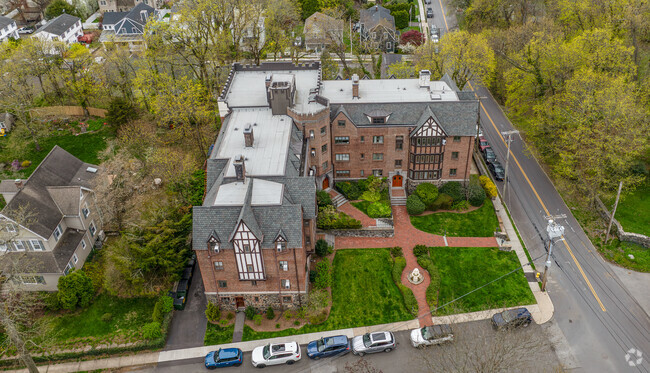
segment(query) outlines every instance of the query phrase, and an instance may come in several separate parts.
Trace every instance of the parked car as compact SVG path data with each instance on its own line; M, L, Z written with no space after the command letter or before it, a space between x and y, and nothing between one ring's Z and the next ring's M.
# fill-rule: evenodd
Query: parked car
M185 279L180 279L177 284L175 291L175 295L173 303L175 309L180 310L184 310L186 301L189 288L189 281Z
M290 365L300 360L301 358L301 353L299 345L295 341L293 342L278 344L270 344L263 346L256 347L252 352L252 363L254 367L261 368L271 365L275 365L286 364Z
M493 327L496 329L521 327L519 326L527 327L532 321L532 316L529 311L525 308L518 308L516 309L512 309L497 313L491 319Z
M489 164L488 163L488 168L494 177L496 179L502 182L505 177L506 173L501 164L499 161L495 161Z
M360 356L362 356L368 353L385 352L389 352L396 347L396 344L394 336L391 332L376 332L372 333L367 333L361 336L357 336L353 338L352 342L353 354Z
M343 355L349 353L351 349L351 343L347 337L347 336L342 335L340 336L325 337L318 340L309 342L307 346L307 354L309 358L317 360L323 357L328 357L338 355Z
M427 13L427 18L434 18L434 14L432 8L427 8L426 15Z
M413 346L416 347L440 344L446 342L453 341L454 337L451 326L447 324L440 325L434 325L412 330L410 338Z
M492 148L491 147L489 143L484 137L480 136L479 139L479 148L482 153L488 148Z
M211 369L234 366L240 366L243 361L243 351L238 348L227 348L225 349L221 349L214 351L208 353L205 358L205 366L207 369Z
M34 28L32 27L26 26L18 29L17 32L20 34L30 34L34 32Z
M490 148L486 148L483 153L484 158L487 164L489 164L495 161L496 161L496 156L492 149Z
M431 0L425 0L425 4L431 4Z

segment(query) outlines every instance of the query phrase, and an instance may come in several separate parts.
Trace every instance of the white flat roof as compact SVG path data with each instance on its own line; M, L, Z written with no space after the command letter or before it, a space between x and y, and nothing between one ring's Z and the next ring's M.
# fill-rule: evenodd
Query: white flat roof
M458 95L444 81L428 81L430 89L424 87L420 88L418 79L395 79L365 80L359 80L359 98L353 98L352 93L352 80L328 80L322 82L321 95L329 99L331 103L380 103L421 102L450 101L458 101Z
M213 206L243 206L249 184L252 179L253 185L252 189L251 202L251 206L268 205L281 205L283 198L283 184L275 182L259 179L246 178L244 182L234 182L222 185L219 187Z
M235 170L232 161L237 156L242 154L245 158L245 165L246 175L255 176L283 176L285 172L292 128L292 119L286 115L272 115L271 108L254 108L250 109L238 109L232 110L218 150L213 158L231 158L226 173L226 177L236 177ZM254 141L252 147L246 147L243 131L247 124L252 124Z

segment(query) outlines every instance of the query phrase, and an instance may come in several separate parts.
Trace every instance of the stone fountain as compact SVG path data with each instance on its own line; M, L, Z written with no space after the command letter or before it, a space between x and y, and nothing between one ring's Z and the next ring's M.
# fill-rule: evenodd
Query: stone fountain
M413 284L419 284L423 282L424 280L424 278L421 273L420 273L418 268L414 268L414 269L408 276L408 280Z

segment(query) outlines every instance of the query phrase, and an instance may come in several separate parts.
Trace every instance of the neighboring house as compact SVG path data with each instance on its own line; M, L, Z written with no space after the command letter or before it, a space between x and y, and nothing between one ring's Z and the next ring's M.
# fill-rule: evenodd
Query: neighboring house
M0 113L0 136L3 136L11 130L13 126L14 120L13 115L7 112L3 113Z
M115 44L127 47L131 51L139 51L145 49L144 40L144 32L146 23L153 19L159 19L161 14L152 7L141 2L128 12L105 12L102 24L103 31L99 40L106 47L107 44Z
M0 185L0 191L8 204L0 213L0 270L5 276L11 274L14 281L23 285L26 290L41 291L56 291L58 279L74 269L80 269L96 242L102 235L102 219L91 188L91 180L99 174L97 166L85 163L56 145L27 180L3 181ZM14 216L13 211L25 211L20 221Z
M99 11L103 14L114 12L126 12L140 4L144 4L152 7L158 10L165 2L162 0L99 0L98 3L99 7Z
M264 46L265 42L265 18L261 16L257 18L257 22L254 22L248 25L243 29L242 36L240 43L243 50L250 50L250 47L255 46L259 50Z
M319 12L316 12L306 19L304 28L305 44L305 48L309 51L321 52L326 46L330 45L333 40L342 40L344 24L342 20L338 20L334 18Z
M404 55L400 54L388 53L382 53L382 60L380 69L381 71L381 75L382 79L390 78L391 74L389 73L389 69L391 65L401 63Z
M16 23L13 19L6 17L0 15L0 43L8 40L11 38L18 39L19 35L17 29L18 29Z
M78 37L83 35L81 19L79 18L65 13L49 21L44 25L35 31L32 37L36 37L44 41L61 41L67 43L74 43L78 41Z
M478 102L472 92L460 92L446 75L441 81L430 81L430 72L422 71L419 79L360 80L355 74L352 80L322 81L319 62L297 65L285 62L246 66L235 63L218 100L219 110L223 124L207 165L206 195L202 205L193 209L193 248L198 258L207 298L224 309L241 309L249 305L261 309L268 307L296 307L304 304L308 286L309 259L315 244L316 190L329 188L337 181L365 178L371 175L390 177L392 187L413 189L421 182L440 184L449 181L469 182L472 151L479 117Z
M389 10L379 5L375 5L367 9L362 9L360 13L359 30L362 42L368 49L378 49L387 52L394 52L397 44L399 43L398 34L395 27L395 21Z

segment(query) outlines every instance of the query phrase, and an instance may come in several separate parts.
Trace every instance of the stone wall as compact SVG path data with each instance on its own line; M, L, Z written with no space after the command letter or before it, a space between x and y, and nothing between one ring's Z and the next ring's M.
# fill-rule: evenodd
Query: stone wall
M240 297L244 298L244 303L245 307L251 306L255 308L260 312L265 311L269 306L276 310L283 309L296 309L303 305L307 304L307 294L303 293L297 294L298 293L278 294L279 293L271 294L229 294L225 295L211 294L205 294L208 301L218 305L221 310L232 311L236 311L236 297ZM291 302L283 301L283 297L291 297Z
M394 237L394 228L379 229L375 228L363 228L361 229L349 229L331 230L325 231L319 230L318 233L325 233L333 236L340 237Z
M625 231L620 223L615 219L612 221L616 228L619 240L629 242L635 243L643 246L650 249L650 237L640 234L628 232ZM597 197L596 199L597 209L601 216L608 224L611 217L611 214L601 200Z

